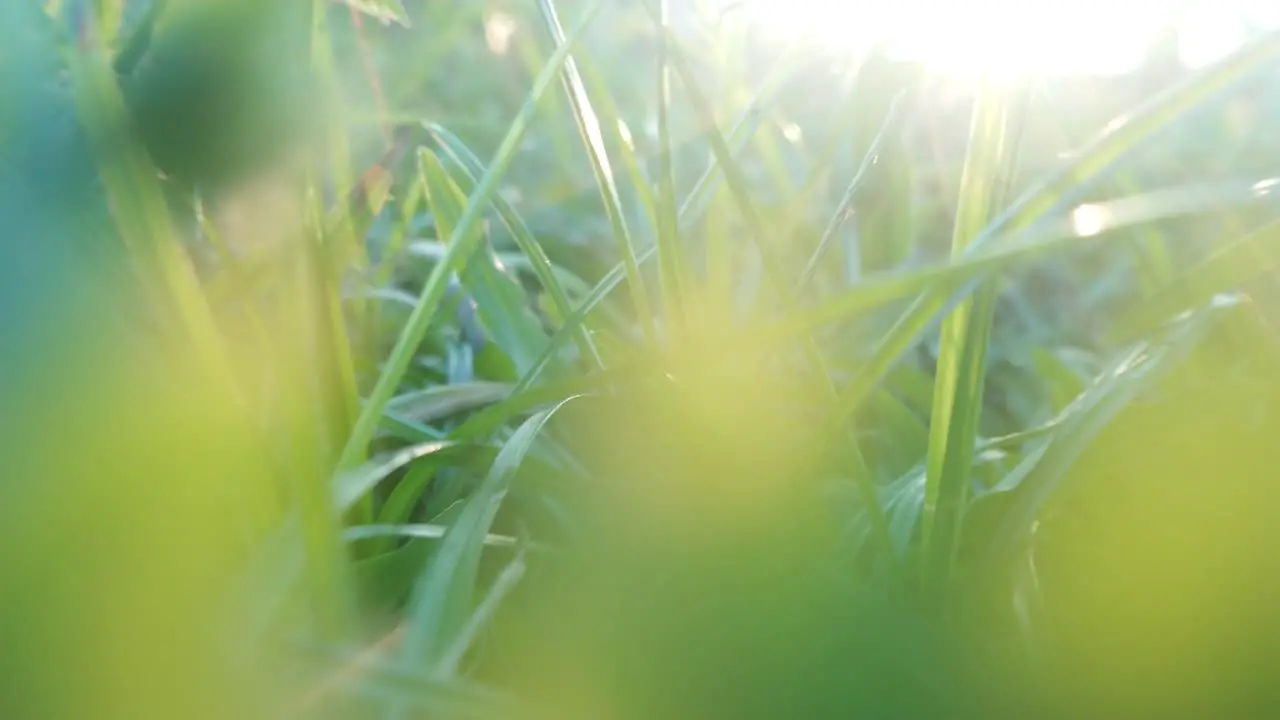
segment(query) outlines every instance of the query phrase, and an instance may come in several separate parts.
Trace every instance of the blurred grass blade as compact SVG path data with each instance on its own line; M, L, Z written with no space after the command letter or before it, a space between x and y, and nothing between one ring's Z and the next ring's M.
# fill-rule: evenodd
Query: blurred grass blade
M733 158L724 137L720 132L710 107L685 56L676 42L649 7L651 16L660 31L666 33L672 66L676 71L722 170L728 187L741 213L759 255L766 268L770 283L785 313L793 314L797 306L792 283L783 272L784 266L772 248L765 225L752 200L746 180ZM849 430L847 444L842 448L867 509L878 543L884 552L883 558L893 558L893 547L887 521L880 506L871 471L864 458L855 433L849 427L845 417L843 426ZM803 352L811 370L829 390L833 404L838 398L825 363L811 337L803 337Z
M415 462L405 473L385 500L378 515L378 524L385 527L407 528L415 508L419 506L440 469L447 467L463 469L479 473L491 464L497 452L493 447L468 442L464 440L453 440L457 445L458 453L444 452L428 456ZM374 542L370 555L391 551L395 546L395 536L384 535L379 542Z
M363 459L386 404L395 392L443 299L448 285L449 274L461 269L475 249L462 241L466 238L477 238L473 231L478 226L515 154L535 112L538 101L558 76L572 45L603 6L603 0L595 0L585 12L579 24L571 35L548 60L535 80L526 100L499 147L494 159L472 193L450 239L448 259L435 267L425 283L418 300L356 422L340 457L339 470L355 466Z
M594 106L604 126L609 128L620 158L631 180L631 187L650 226L650 235L657 222L656 202L646 174L637 155L634 141L610 93L609 85L589 52L584 48L575 57L580 72L595 101ZM626 267L625 260L619 267Z
M573 311L567 290L557 275L555 269L545 251L520 216L500 194L494 194L492 201L499 218L525 257L531 270L549 295L558 313L562 316L567 316ZM426 123L425 127L439 149L455 163L469 185L462 188L470 193L476 182L476 176L484 174L484 167L472 151L455 135L445 128L435 123ZM575 338L579 343L583 357L591 359L599 368L603 364L589 334L585 328L579 327Z
M1094 182L1108 174L1127 156L1147 143L1164 129L1280 59L1280 30L1269 32L1251 41L1244 47L1218 61L1192 73L1184 80L1149 99L1132 112L1116 120L1045 181L1028 191L971 243L975 251L985 244L1022 229L1082 199L1082 195Z
M659 268L666 311L666 327L670 340L682 341L689 329L684 297L689 283L679 236L676 209L675 187L670 128L671 72L668 58L670 47L668 0L645 0L657 26L656 87L655 107L657 118L659 164L657 176L656 229Z
M473 414L470 418L450 433L450 437L456 440L474 441L489 436L515 417L527 414L537 408L556 404L572 396L600 391L618 384L637 381L642 378L649 379L659 371L652 362L644 358L623 366L617 366L591 374L545 384L536 388L520 389L519 383L507 399Z
M470 383L434 386L395 397L387 404L387 409L422 423L432 423L503 400L510 395L513 386L507 383L477 381Z
M970 242L964 257L969 257L991 242L1008 243L1010 237L1044 220L1049 214L1078 199L1085 190L1124 157L1167 126L1280 57L1280 30L1264 36L1223 60L1193 74L1190 78L1158 96L1118 124L1114 124L1053 177L1030 191ZM959 298L953 297L954 287L934 289L918 299L879 344L871 360L844 390L835 424L839 425L856 411L869 391L939 315ZM960 294L966 296L976 288L968 287Z
M1131 197L1079 206L1065 216L1043 220L1028 228L1015 232L977 252L968 253L943 265L902 272L882 273L834 295L816 306L799 311L794 317L778 322L762 333L762 342L767 345L782 343L826 325L860 317L889 303L932 291L950 295L953 302L967 296L989 272L1006 270L1015 264L1050 252L1066 252L1083 241L1102 241L1127 229L1158 221L1220 211L1223 206L1276 201L1272 194L1257 192L1255 183L1227 183L1219 186L1194 186L1149 192Z
M1262 276L1273 273L1280 264L1280 221L1272 221L1264 226L1224 245L1203 261L1178 272L1161 291L1146 301L1129 310L1119 321L1116 335L1123 337L1139 336L1188 307L1204 306L1218 294L1234 290Z
M444 525L425 523L402 524L404 523L353 526L344 531L344 537L348 542L378 538L392 538L441 539L447 534L449 527ZM513 548L519 543L516 538L510 536L490 533L485 536L485 546Z
M523 376L517 386L516 394L533 386L547 363L572 334L580 331L586 318L626 277L625 263L619 263L601 278L573 312L565 318L562 325L553 335L539 362L535 363L533 372ZM681 231L693 225L707 209L707 200L723 175L718 156L713 156L709 164L681 205L679 217ZM758 126L759 112L756 104L761 98L757 96L739 118L731 132L735 145L731 156L736 157L745 146ZM646 248L637 258L637 263L641 266L658 254L656 245Z
M500 606L523 576L526 569L525 553L523 549L499 574L482 600L478 605L468 621L461 629L457 637L441 659L438 672L446 676L455 676L463 658L475 643L484 627L490 622Z
M474 255L459 274L486 329L496 344L513 362L520 373L526 372L545 347L547 338L538 321L525 304L525 293L516 280L501 269L484 239L459 238L451 241L477 246ZM418 153L420 173L437 230L441 237L451 237L464 207L465 196L434 154L421 148ZM484 228L476 227L472 232L484 236Z
M383 458L370 461L355 469L341 473L334 479L333 500L335 509L340 513L345 512L374 487L387 478L390 474L414 461L427 456L440 454L460 447L458 443L447 441L437 441L411 446L394 452Z
M996 297L994 284L989 281L970 298L962 302L942 323L932 408L921 533L923 558L921 569L926 581L945 582L950 576L959 538L962 512L966 504L985 386L986 358ZM991 80L982 83L974 108L967 154L961 178L960 194L952 240L952 255L959 256L997 210L1005 179L1012 173L1017 139L1010 134L1010 106L1015 94Z
M574 59L568 55L562 65L563 82L578 129L583 141L619 251L626 274L634 306L648 338L655 338L652 322L651 302L639 271L635 243L625 218L613 170L601 132L600 120L591 104ZM557 48L567 48L568 44L552 0L538 0L538 6L549 33Z
M847 186L841 199L831 217L803 273L797 283L797 289L802 290L813 278L824 255L853 208L854 199L868 172L877 159L882 144L888 137L893 125L898 119L898 113L903 97L900 93L893 101L877 132L871 141L859 167Z
M726 139L732 148L732 156L737 157L749 144L759 126L761 119L760 107L769 93L785 79L784 65L781 59L776 62L732 125ZM705 168L680 204L678 215L680 235L694 226L705 214L709 202L723 177L723 171L718 157L713 153ZM609 291L620 281L614 277L624 269L620 263L597 284L597 289L607 282ZM652 206L653 202L642 173L632 171L642 197L650 198L646 205ZM643 251L636 261L641 265L657 255L656 246ZM605 96L603 81L597 81L592 84L602 87L601 97ZM795 48L794 42L783 55L784 60ZM635 153L628 153L633 161Z
M377 20L385 25L394 23L406 28L410 26L410 20L401 0L340 0L345 4L364 14Z
M976 501L974 506L1006 493L1012 493L1012 504L999 518L980 550L978 572L986 574L998 572L1022 546L1033 522L1049 499L1057 490L1070 467L1105 426L1130 403L1193 351L1225 314L1233 311L1239 303L1234 299L1224 297L1176 322L1157 340L1137 345L1101 374L1096 381L1059 416L1043 445L1031 452L1011 476Z
M495 516L513 478L546 423L567 400L552 409L536 414L521 425L499 453L480 488L466 500L461 512L442 541L438 552L416 584L408 612L408 625L399 657L407 667L426 667L432 676L444 679L452 676L454 668L442 665L448 658L449 649L463 631L475 586L481 550ZM406 708L393 707L390 717L400 717Z

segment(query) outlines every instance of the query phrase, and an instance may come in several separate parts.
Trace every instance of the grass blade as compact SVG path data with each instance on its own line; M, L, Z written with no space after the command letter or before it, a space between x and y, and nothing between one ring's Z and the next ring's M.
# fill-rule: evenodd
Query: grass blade
M418 300L362 410L353 427L338 464L339 469L351 468L362 460L387 403L397 388L443 299L447 288L449 272L461 269L474 250L461 241L465 238L475 237L472 231L479 223L491 200L497 193L499 182L512 161L536 108L537 102L555 80L568 57L569 49L603 5L603 0L596 0L588 9L570 37L548 60L537 77L524 104L500 145L494 160L472 193L450 239L448 261L437 264L425 283Z
M573 310L566 287L557 275L555 267L522 218L500 194L495 194L492 199L494 208L503 224L526 259L529 268L550 296L556 310L562 316L568 316ZM439 149L447 155L458 167L467 183L463 188L469 192L476 182L476 175L484 175L484 168L473 152L452 133L438 124L426 123L425 127ZM591 359L597 367L602 367L602 361L589 333L580 326L575 336L583 356Z
M1274 201L1279 197L1268 191L1258 191L1256 183L1231 183L1217 186L1192 186L1151 192L1107 202L1083 205L1051 222L1047 219L1021 231L1014 232L976 252L968 252L944 265L901 272L883 273L834 295L815 307L805 309L761 333L762 345L778 345L826 325L859 317L886 304L933 291L951 295L952 302L970 293L987 273L1007 270L1014 264L1051 252L1064 252L1084 240L1101 241L1123 230L1162 220L1220 211L1223 205ZM1087 229L1079 221L1081 213L1090 217Z
M670 127L671 71L668 60L670 38L668 30L669 12L667 0L647 0L651 14L656 14L655 22L658 33L656 66L657 74L657 97L656 102L659 160L656 209L657 215L656 234L660 275L662 282L668 334L670 339L683 338L688 330L684 295L688 284L678 230Z
M634 240L626 222L612 167L601 132L599 118L591 104L574 59L569 55L563 64L563 82L578 129L583 140L608 218L621 254L634 306L648 337L654 338L651 305L639 268ZM551 0L539 0L538 6L548 30L557 48L567 47L565 35Z
M694 74L675 39L668 34L666 40L670 45L670 58L697 116L704 126L707 138L725 176L726 183L744 219L756 248L766 267L771 284L785 311L789 313L797 307L791 281L782 274L784 266L770 247L764 224L752 200L744 177L735 163L724 137L719 131L709 105L698 84ZM892 557L893 547L888 525L873 485L874 480L855 438L851 432L848 444L844 449L879 543L885 552L884 557ZM812 339L807 337L804 341L804 354L813 372L825 382L834 401L838 400L824 361ZM665 33L666 29L658 18L653 18L659 30Z
M377 485L397 470L419 459L432 456L439 458L447 453L454 454L465 448L457 443L449 441L437 441L419 444L398 450L382 458L370 461L359 467L336 476L333 485L333 501L335 509L340 513L349 509Z
M959 538L962 512L966 502L982 407L987 349L994 312L995 288L989 281L971 298L961 303L945 320L942 327L930 424L930 439L927 457L925 492L921 522L922 572L925 579L945 582L951 573ZM960 255L996 211L1003 180L1011 174L1015 140L1009 132L1011 94L992 82L985 82L980 90L973 113L969 146L963 171L952 245L953 255Z
M821 260L852 209L856 194L873 163L876 161L881 146L888 138L893 124L897 121L898 112L903 95L899 95L892 103L879 129L871 141L860 165L847 187L828 223L805 269L797 283L797 290L802 290L813 279Z
M461 512L442 541L439 551L417 583L408 613L409 618L401 653L401 661L409 667L427 667L433 676L445 678L452 675L453 668L442 664L449 659L448 652L463 630L474 588L481 550L494 517L516 472L546 423L567 400L556 407L538 414L523 423L499 454L479 490L467 500ZM404 708L394 708L390 717L401 717Z
M1201 306L1208 303L1215 295L1237 289L1244 284L1271 272L1280 264L1280 221L1272 221L1264 226L1224 245L1202 262L1185 269L1176 274L1162 290L1140 305L1128 311L1120 321L1118 336L1137 336L1189 307Z
M463 242L479 246L460 275L488 332L496 345L510 357L519 372L523 374L540 354L547 340L540 324L525 305L525 293L518 283L498 266L486 242L464 238ZM419 150L420 175L438 233L443 237L450 237L465 204L465 196L433 153L425 150ZM482 228L475 228L474 233L483 234Z
M989 243L1008 242L1009 237L1042 221L1055 210L1079 199L1084 190L1110 170L1127 155L1148 141L1159 131L1214 97L1280 57L1280 30L1266 35L1225 59L1194 74L1186 81L1159 95L1120 122L1115 123L1054 176L1030 191L970 242L966 256L981 250ZM844 390L833 429L854 413L868 392L938 316L955 301L951 288L942 288L919 298L880 343L871 361ZM974 288L967 288L963 294L967 296Z

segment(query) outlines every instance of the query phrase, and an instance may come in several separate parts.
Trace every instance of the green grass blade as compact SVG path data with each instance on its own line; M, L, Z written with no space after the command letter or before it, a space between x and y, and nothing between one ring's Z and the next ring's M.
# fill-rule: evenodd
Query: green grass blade
M356 526L348 527L343 536L348 542L380 538L408 538L442 540L449 531L449 526L429 523L395 523ZM484 545L491 547L515 548L520 543L515 537L491 533L486 535Z
M1237 289L1255 279L1274 272L1280 264L1280 221L1272 221L1264 226L1224 245L1203 261L1178 272L1163 289L1148 300L1129 310L1120 320L1117 334L1123 337L1140 335L1189 307L1197 307L1208 303L1215 295Z
M548 362L574 333L581 332L586 318L626 277L625 263L619 263L601 278L590 292L564 320L561 326L552 336L542 356L534 366L533 371L522 377L512 394L520 395L533 386ZM679 216L682 230L693 225L707 209L706 201L723 175L719 157L713 157L708 166L682 204ZM763 93L763 89L737 120L731 133L735 146L730 157L735 157L744 147L757 126L759 114L756 106ZM657 246L651 246L640 253L636 263L642 265L657 255ZM776 80L778 74L769 76Z
M635 242L626 222L613 170L602 135L599 116L593 108L573 57L569 55L563 64L563 82L578 129L583 141L622 260L634 306L648 337L655 338L652 323L652 306L637 263ZM566 47L565 35L552 0L539 0L538 6L546 26L557 48Z
M306 247L308 269L312 275L305 297L314 298L324 344L321 354L332 354L331 381L338 395L331 419L335 427L325 436L335 438L335 444L340 444L358 415L360 399L355 360L343 301L338 284L342 269L351 266L363 271L368 263L362 228L357 226L351 213L342 213L337 224L325 227L319 184L313 182L310 191L318 234ZM328 91L338 97L339 87L337 64L327 17L328 2L312 0L310 39L312 66ZM336 179L344 197L349 194L359 181L354 170L347 129L336 122L333 129L327 133L325 147L330 160L331 176ZM358 297L350 308L358 319L368 319L368 309ZM337 461L336 452L330 451L325 458L326 466ZM369 507L361 507L360 513L364 519L369 519Z
M491 464L494 454L493 447L454 440L458 452L448 451L434 454L421 461L415 461L388 496L380 509L378 523L385 526L400 526L410 521L413 510L421 500L434 479L438 470L444 467L458 468L463 467L474 468L478 471ZM374 550L389 551L394 547L394 539L389 537Z
M386 409L416 421L429 424L501 401L510 395L513 386L506 383L477 381L468 383L435 386L400 395L389 401Z
M471 603L481 551L493 520L512 480L545 424L564 403L535 415L521 425L499 454L480 488L466 502L460 514L443 539L439 550L417 583L408 613L408 624L400 654L401 661L408 667L427 667L434 677L452 677L454 668L442 664L449 659L448 652L463 630ZM400 717L404 708L393 708L390 717Z
M668 337L673 340L684 338L689 329L684 297L689 283L679 236L678 227L670 122L671 88L671 68L668 61L670 38L668 29L669 9L667 0L646 0L651 14L656 14L655 22L658 32L656 66L657 74L655 110L657 117L659 164L657 180L656 229L659 268L663 291Z
M1267 35L1220 62L1194 74L1186 81L1158 96L1118 124L1114 124L1057 174L1029 192L970 242L966 256L983 249L986 244L1003 240L1042 221L1052 212L1079 197L1083 190L1114 167L1123 157L1148 141L1160 130L1280 57L1280 30ZM843 392L836 425L854 413L868 392L948 305L954 302L950 288L943 288L920 297L880 343L871 361Z
M384 407L397 388L443 299L447 288L449 273L462 267L475 250L461 242L462 238L475 237L472 231L478 226L517 150L536 108L537 103L559 75L573 42L585 29L603 5L602 0L597 0L589 8L567 41L558 48L539 73L525 102L500 145L493 161L469 198L465 211L459 220L449 244L450 258L435 267L423 287L419 299L393 348L385 366L354 425L338 464L339 469L349 468L361 462L380 420Z
M333 501L335 509L340 513L345 512L353 506L365 495L394 472L422 458L430 456L439 458L448 455L456 456L459 451L467 449L455 442L447 441L434 441L420 444L400 449L382 458L372 460L355 469L338 474L333 482Z
M892 102L879 129L871 141L858 169L846 188L842 197L830 219L805 269L797 283L797 289L802 290L812 280L823 257L851 211L855 197L873 163L876 161L881 145L888 137L893 124L897 121L902 95Z
M1082 192L1094 182L1104 177L1128 155L1146 144L1162 130L1280 59L1280 31L1273 31L1254 40L1243 48L1219 61L1191 74L1181 82L1154 96L1127 115L1116 120L1045 181L1029 190L978 237L972 245L975 250L999 237L1025 228L1051 214L1055 208L1061 209L1078 201Z
M948 264L901 272L881 273L831 297L814 307L804 309L789 319L778 322L762 333L762 345L778 345L835 322L858 318L889 303L932 291L949 295L952 303L968 295L989 272L1004 271L1021 262L1054 252L1069 252L1075 244L1104 241L1127 229L1158 221L1220 211L1224 204L1242 205L1259 202L1275 202L1269 193L1259 193L1253 183L1229 183L1216 186L1195 186L1150 192L1131 197L1080 206L1076 209L1090 216L1088 231L1084 233L1075 211L1050 221L1046 219L1024 230L1013 232L980 250L951 260Z
M962 512L965 506L983 402L987 350L994 310L995 288L989 281L971 298L963 302L945 319L942 326L930 424L930 438L926 469L925 495L921 522L922 572L926 580L945 581L950 575L959 538ZM1009 132L1010 93L988 81L980 89L973 113L969 146L961 180L960 197L952 240L952 255L961 255L973 237L988 223L995 212L1004 180L1011 174L1015 140Z
M439 671L442 675L451 676L456 675L463 658L476 642L482 630L491 620L504 600L506 599L523 576L526 569L525 552L521 551L500 573L465 625L461 629L454 642L447 650L440 662ZM498 536L488 535L485 544L494 544L490 539Z
M631 181L631 187L651 227L656 227L658 213L652 189L638 157L632 138L624 134L624 122L612 97L607 82L590 54L584 49L576 55L580 72L595 101L594 105L603 125L609 128L620 158Z
M539 322L525 304L525 293L516 280L499 267L487 244L480 239L462 238L460 242L479 246L460 275L483 323L494 342L513 361L519 373L524 373L541 353L548 340ZM433 153L419 149L420 173L438 233L443 237L451 237L467 198ZM482 228L476 227L473 232L483 234Z
M725 139L718 128L710 107L676 39L668 34L670 58L704 131L757 250L766 268L772 288L781 302L784 312L791 314L797 306L791 280L782 273L784 266L770 245L764 223L751 198L746 180L735 162ZM885 557L892 557L893 548L887 522L879 503L872 474L851 431L844 454L852 467L852 473L865 503L878 541L886 552ZM825 363L811 337L805 337L803 345L806 360L815 374L824 381L830 390L833 402L838 399ZM653 18L659 30L667 31L658 18Z
M558 313L562 316L568 316L572 311L568 290L546 253L521 217L499 193L492 198L493 205L501 221L526 259L529 268L549 295ZM472 151L458 138L444 127L434 123L426 123L425 127L438 146L457 166L469 185L462 185L469 193L476 182L476 175L484 175L484 167ZM602 361L590 335L585 328L579 327L575 336L583 356L592 360L597 367L602 367Z
M561 327L552 337L546 349L531 373L522 377L514 392L519 393L533 386L547 363L577 329L581 327L586 318L625 278L625 268L620 263L603 276L588 294L564 321ZM704 187L715 184L716 171L720 166L714 161L681 209L681 219L690 218L689 224L705 209L705 205L692 202L696 197L702 197ZM653 246L643 251L637 259L640 266L657 255L657 247Z

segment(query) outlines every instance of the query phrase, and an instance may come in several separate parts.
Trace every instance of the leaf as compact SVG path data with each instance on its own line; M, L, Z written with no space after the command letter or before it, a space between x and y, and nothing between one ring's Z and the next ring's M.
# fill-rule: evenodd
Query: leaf
M620 252L635 308L647 333L653 338L651 306L642 277L639 273L635 242L626 223L613 171L600 129L600 120L590 101L573 56L568 56L563 67L563 85L570 102L571 109L590 162L607 216ZM567 42L553 3L548 0L539 0L538 6L553 41L558 48L566 46ZM617 118L607 118L616 124Z
M670 54L670 60L698 117L713 153L724 173L727 185L748 229L752 242L763 264L773 291L786 313L792 313L798 307L793 283L784 273L785 267L771 245L765 223L752 197L741 167L737 164L723 134L719 130L710 106L685 53L651 5L645 4L658 31L664 34L664 46ZM864 500L868 507L878 540L887 552L892 552L892 544L886 520L879 508L871 473L854 434L850 433L842 448ZM839 401L826 364L812 338L802 334L802 349L812 372L824 380L833 404ZM849 431L849 423L847 416L840 418L842 431Z
M1280 31L1274 31L1223 60L1193 74L1185 81L1149 101L1129 116L1113 124L1058 172L1029 191L971 241L964 255L966 259L980 257L990 246L1001 247L1017 242L1016 236L1052 219L1055 210L1063 210L1081 199L1084 192L1110 171L1129 154L1152 139L1159 131L1260 70L1280 56ZM844 390L833 426L833 431L843 427L844 420L854 413L870 390L941 314L972 293L987 273L958 288L948 283L933 287L917 300L879 344L872 359Z
M945 582L950 576L961 530L962 515L967 499L981 413L983 408L987 353L995 306L995 287L989 284L961 304L943 321L930 422L930 439L926 465L925 501L920 525L923 552L922 577ZM960 256L998 210L1005 180L1013 171L1017 139L1010 131L1011 109L1015 96L989 80L980 88L974 111L952 241L953 256Z
M410 667L425 667L433 677L450 677L453 669L440 664L448 659L449 649L464 629L477 576L480 553L494 518L508 490L509 485L545 424L567 400L555 407L537 414L522 424L500 452L480 488L466 501L456 520L442 539L439 550L417 582L408 612L408 624L400 656L403 663ZM400 717L405 708L399 707L390 712L391 717Z
M570 284L582 285L582 280L553 265L523 219L499 193L492 198L495 211L520 250L528 267L537 278L560 314L567 315L571 312L568 289ZM472 151L455 135L438 124L426 123L425 127L441 151L453 161L462 177L456 178L462 188L469 193L476 182L476 175L484 175L485 169ZM593 359L598 367L602 366L599 355L586 328L578 327L576 336L582 355ZM511 264L504 258L503 263Z
M603 0L596 0L586 11L571 36L545 63L518 115L511 125L487 171L472 192L450 239L448 261L439 263L428 278L414 308L354 425L338 462L339 468L349 468L358 464L367 452L368 445L378 425L386 403L391 398L408 368L444 298L450 273L462 269L473 254L479 239L473 230L477 228L513 158L536 110L538 101L554 81L567 58L569 49L603 6ZM462 241L472 238L470 245Z
M877 162L881 145L890 139L897 118L900 101L895 101L886 112L878 131L869 143L863 158L856 172L848 184L840 201L832 214L806 267L797 283L797 288L802 289L809 284L815 275L822 259L853 208L855 199L867 176L871 166ZM860 243L876 242L875 235L868 233L861 237ZM909 206L909 199L894 198L894 202ZM859 267L863 272L866 268L866 262L859 261ZM896 156L895 161L900 163L905 162L905 158Z
M397 396L387 403L388 412L393 412L423 423L430 423L501 401L510 395L512 386L506 383L476 381L468 383L435 386Z
M463 239L462 242L479 243L475 255L460 274L462 282L476 306L477 312L494 341L513 361L518 372L527 371L546 345L547 337L525 303L525 292L518 282L504 271L485 242ZM444 237L450 236L464 205L465 197L434 154L425 150L419 150L419 164L421 177L438 231Z
M413 524L365 525L349 527L344 534L345 539L349 541L384 537L440 540L449 532L449 526L431 523L415 523ZM490 533L485 536L484 542L485 546L513 548L518 544L515 537Z
M525 374L517 385L516 393L522 392L534 385L547 364L573 333L581 332L586 318L626 278L626 271L623 263L619 263L601 278L552 336L548 345L530 373ZM718 156L713 156L706 169L681 205L679 216L681 232L693 225L707 209L710 196L724 173ZM737 142L729 157L735 157L745 148L747 141L758 125L757 97L743 113L729 134ZM657 255L657 248L655 244L641 252L636 262L642 265Z
M340 473L335 477L333 485L333 504L336 511L340 514L345 512L392 473L421 458L431 457L436 463L448 458L456 458L459 453L469 450L467 446L451 441L437 441L424 443L404 448L368 462L359 467Z
M889 304L917 295L917 300L909 314L901 318L894 332L880 341L885 348L891 339L897 352L877 359L874 375L880 377L943 312L970 294L990 272L1006 271L1016 264L1048 253L1069 251L1073 245L1104 240L1126 229L1161 220L1219 211L1224 204L1243 204L1260 200L1252 184L1227 183L1212 188L1199 185L1148 192L1115 200L1078 206L1063 216L1042 219L1035 224L978 248L938 266L879 274L831 296L813 308L804 308L760 331L759 344L771 348L832 323L860 318ZM867 374L846 391L846 410L853 394L863 393L874 383ZM945 298L928 317L919 315L927 294L931 299ZM1082 234L1077 213L1084 213L1100 221ZM904 335L907 321L915 335ZM981 234L987 238L990 227Z

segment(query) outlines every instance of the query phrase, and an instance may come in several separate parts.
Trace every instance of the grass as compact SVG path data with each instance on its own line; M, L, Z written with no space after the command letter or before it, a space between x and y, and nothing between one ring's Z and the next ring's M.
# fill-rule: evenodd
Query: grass
M1272 32L1088 129L1069 157L1049 163L1036 79L977 86L963 147L940 159L926 145L929 86L880 55L823 76L801 48L763 49L726 15L702 35L677 24L667 3L541 2L509 14L518 51L486 49L480 10L421 10L380 1L352 7L401 24L353 23L354 9L296 0L318 15L271 29L319 81L313 105L245 111L244 123L302 113L284 151L233 179L189 165L157 171L150 137L133 132L139 92L112 69L143 13L132 1L0 10L0 94L15 111L0 118L0 208L14 229L0 244L0 328L6 329L0 457L7 463L0 568L13 592L0 615L5 717L739 717L1107 715L1249 712L1270 703L1264 657L1271 638L1268 465L1274 416L1273 182L1248 165L1192 180L1142 163L1182 152L1176 131L1253 87L1273 87L1280 37ZM403 145L376 174L362 170L369 129L351 121L366 104L352 90L372 67L393 105L374 109ZM164 42L138 65L203 97L222 58L190 58ZM954 197L921 189L930 173L955 175ZM169 133L213 126L161 117ZM813 107L791 93L827 83ZM188 136L171 149L235 139ZM925 213L927 204L946 206L945 227ZM1252 138L1219 138L1234 154ZM208 215L192 218L192 187Z

